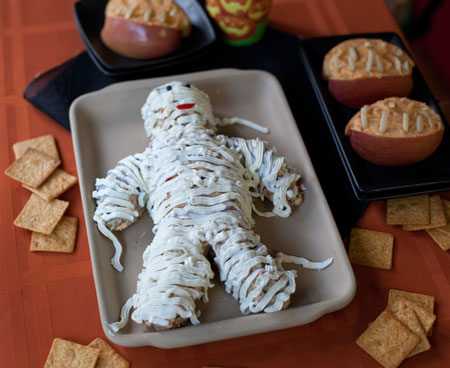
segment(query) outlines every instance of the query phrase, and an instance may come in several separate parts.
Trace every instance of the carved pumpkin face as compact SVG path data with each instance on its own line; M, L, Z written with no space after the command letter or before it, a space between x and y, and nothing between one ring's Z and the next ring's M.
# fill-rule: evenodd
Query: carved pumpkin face
M264 33L265 27L270 9L271 5L271 0L206 0L206 8L209 14L215 21L221 30L225 40L232 41L230 44L236 45L248 40L248 44L254 43L261 38Z
M256 23L249 19L244 18L240 18L229 16L224 15L220 15L215 18L219 26L226 35L228 37L233 40L238 40L247 38L251 36L255 32L256 28Z
M206 9L213 19L214 18L219 14L221 13L221 9L219 4L219 0L207 0L206 3Z
M270 10L271 2L270 0L261 0L254 3L249 10L247 17L256 22L258 22L264 19L268 16Z
M245 14L249 10L251 6L253 1L251 0L219 0L221 6L225 11L227 13L231 15L241 15Z

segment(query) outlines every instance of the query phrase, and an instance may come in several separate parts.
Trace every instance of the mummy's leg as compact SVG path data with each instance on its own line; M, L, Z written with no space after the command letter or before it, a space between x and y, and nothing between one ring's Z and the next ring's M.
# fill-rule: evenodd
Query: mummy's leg
M142 173L144 154L137 154L122 159L114 169L110 170L105 178L96 180L96 189L93 193L93 198L95 198L97 203L97 207L94 215L94 219L101 233L110 239L113 243L116 251L112 261L113 266L119 271L123 270L120 260L122 250L122 246L112 231L119 231L126 228L137 220L142 214L146 205L148 194L146 183Z
M206 252L206 243L202 242L191 227L184 226L177 224L163 224L159 227L152 244L148 246L143 256L144 262L144 268L139 276L136 293L132 297L128 305L133 307L132 319L138 323L143 323L157 329L168 329L181 326L189 319L194 324L199 324L198 318L199 312L196 307L196 301L201 300L208 302L207 291L212 285L210 281L214 276L209 262L203 254ZM126 315L121 321L113 325L117 330L126 324Z
M215 255L214 259L220 271L220 280L225 281L226 289L240 304L242 313L273 312L286 308L289 304L290 296L295 290L295 271L287 271L267 253L267 249L260 241L258 236L252 231L232 224L222 224L206 234L206 239L211 245Z

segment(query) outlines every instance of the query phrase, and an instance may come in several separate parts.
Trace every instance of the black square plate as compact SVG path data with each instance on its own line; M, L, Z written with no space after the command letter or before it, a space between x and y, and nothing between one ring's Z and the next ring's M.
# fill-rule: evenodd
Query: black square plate
M210 45L215 41L215 33L207 15L199 3L195 0L177 0L178 5L185 11L188 16L192 26L191 34L183 40L181 47L174 52L166 56L155 59L139 60L125 57L117 54L105 46L101 40L100 33L104 23L104 13L107 0L81 0L74 4L74 15L78 30L89 54L100 70L106 74L115 75L127 74L134 72L154 69L180 63L196 54Z
M407 49L399 36L394 33L370 33L316 38L303 40L300 51L302 60L332 136L340 155L356 196L362 200L374 200L446 190L450 189L450 134L448 124L422 75L416 65L413 70L413 78L414 86L409 98L424 102L436 111L440 116L445 128L443 140L438 149L428 159L416 164L397 167L385 167L372 164L362 159L353 151L348 138L344 133L345 126L354 114L358 111L347 107L334 100L328 90L327 82L322 77L322 68L323 58L330 49L344 40L361 37L368 38L379 38L398 46L407 52Z

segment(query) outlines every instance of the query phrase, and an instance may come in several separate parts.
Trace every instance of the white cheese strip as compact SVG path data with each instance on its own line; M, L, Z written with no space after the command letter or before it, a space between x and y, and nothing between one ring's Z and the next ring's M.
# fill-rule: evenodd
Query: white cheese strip
M401 62L396 56L394 59L395 63L395 65L397 72L401 74L402 73L402 69Z
M351 70L354 71L356 70L355 66L355 62L353 57L350 54L348 57L348 62Z
M403 65L404 70L407 72L411 71L410 70L409 64L408 61L405 61Z
M366 72L369 74L372 68L373 61L374 55L373 50L370 49L368 53L368 58L366 66Z
M376 65L377 65L377 69L379 72L383 72L384 71L384 67L383 66L382 61L379 55L377 55L379 54L375 55Z
M409 115L407 113L403 113L402 124L402 129L407 133L409 129Z
M297 257L288 255L286 255L280 251L276 256L276 260L281 263L291 263L300 265L303 267L308 269L321 270L329 266L333 261L333 257L328 258L324 261L318 262L313 262L301 257Z
M364 106L361 109L361 116L362 128L365 129L366 129L368 125L367 108L368 107Z
M144 13L144 17L143 18L145 22L149 22L150 20L150 18L152 14L152 10L150 9L149 9Z
M349 49L349 56L355 61L359 60L358 59L358 55L354 47L352 46L350 46Z
M133 15L137 7L137 5L133 5L135 6L130 7L126 13L124 17L126 18L124 19L130 19Z
M379 132L384 133L387 129L387 125L388 117L389 113L388 110L383 110L382 113L379 126Z
M424 129L423 119L421 115L418 115L416 121L416 128L417 132L422 132Z

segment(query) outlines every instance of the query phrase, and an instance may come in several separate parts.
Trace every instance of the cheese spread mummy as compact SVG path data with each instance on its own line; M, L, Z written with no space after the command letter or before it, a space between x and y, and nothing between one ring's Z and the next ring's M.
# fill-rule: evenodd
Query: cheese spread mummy
M126 157L103 179L97 179L93 197L98 201L94 217L100 231L112 241L116 250L111 264L120 271L124 268L120 265L121 245L112 231L121 230L136 221L146 207L153 220L155 237L143 254L143 269L138 278L137 291L123 306L120 321L109 325L114 332L125 326L133 307L132 320L160 329L177 327L189 320L194 324L199 323L196 301L208 301L207 292L212 285L213 272L205 255L210 250L227 290L239 302L243 313L270 312L281 310L287 306L291 295L295 290L295 271L282 269L281 262L299 263L308 268L321 269L331 263L332 259L316 263L300 258L279 254L275 257L270 256L266 247L252 230L252 210L263 216L289 217L292 205L299 205L302 200L302 188L299 184L300 176L264 142L258 139L248 140L216 135L217 126L238 122L261 130L265 129L243 119L221 119L214 117L208 95L187 83L173 82L153 89L142 109L144 124L150 143L144 153ZM268 213L258 211L253 204L252 197L267 198L273 202L273 210Z

